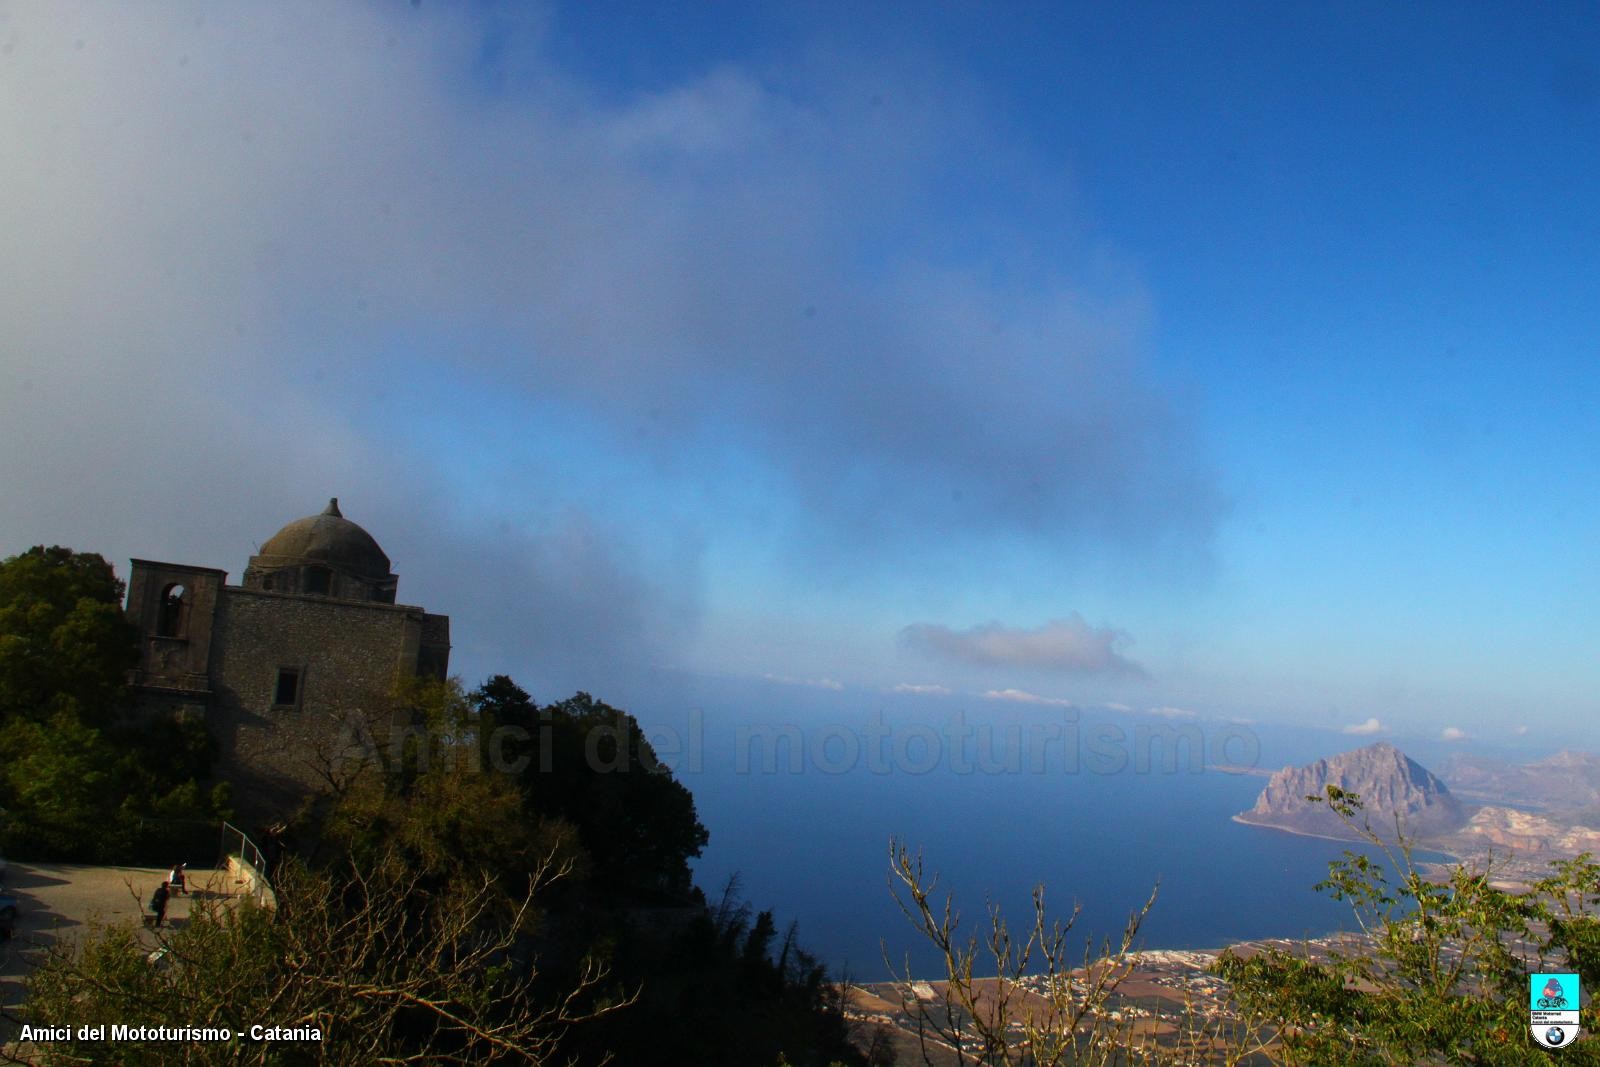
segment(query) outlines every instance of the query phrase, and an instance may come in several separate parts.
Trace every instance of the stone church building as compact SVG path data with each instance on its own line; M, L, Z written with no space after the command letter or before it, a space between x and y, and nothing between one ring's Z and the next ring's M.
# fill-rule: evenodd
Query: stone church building
M219 747L216 775L235 782L235 806L247 817L262 818L285 812L309 791L327 784L324 776L341 731L344 714L386 708L398 679L410 675L445 677L450 650L448 616L397 603L398 578L376 540L361 526L343 517L334 498L320 514L292 521L267 540L248 562L240 585L228 585L226 571L208 567L133 559L125 611L140 632L140 661L133 680L140 706L203 717Z

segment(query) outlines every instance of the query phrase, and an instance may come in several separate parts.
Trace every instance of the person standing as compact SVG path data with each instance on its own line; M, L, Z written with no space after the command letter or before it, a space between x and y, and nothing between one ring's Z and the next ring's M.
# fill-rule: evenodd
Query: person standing
M152 926L159 929L164 922L169 896L169 890L166 882L162 882L157 887L153 894L149 905L152 916Z
M186 882L186 863L177 863L172 867L168 879L169 892L187 895Z

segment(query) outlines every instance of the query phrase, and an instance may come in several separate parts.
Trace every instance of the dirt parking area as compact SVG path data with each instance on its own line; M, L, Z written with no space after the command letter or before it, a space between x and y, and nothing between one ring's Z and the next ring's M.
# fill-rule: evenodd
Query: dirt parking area
M17 898L19 912L13 939L0 942L0 1003L9 1010L21 1002L25 977L45 951L62 939L75 937L95 923L128 923L139 927L154 949L154 934L142 930L144 910L156 886L167 878L168 869L52 864L10 863L4 889ZM177 928L188 922L191 901L202 895L234 895L235 888L225 870L189 870L190 895L172 895L167 912L167 922Z

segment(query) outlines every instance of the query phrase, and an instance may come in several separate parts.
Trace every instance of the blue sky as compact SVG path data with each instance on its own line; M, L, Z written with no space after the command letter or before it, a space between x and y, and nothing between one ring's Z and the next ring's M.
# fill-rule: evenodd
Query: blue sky
M1600 358L1600 25L1587 5L693 5L425 5L0 9L0 224L11 237L0 257L7 498L0 529L11 552L36 541L241 568L254 543L335 494L395 557L403 596L455 617L455 665L470 680L507 670L547 695L653 669L839 685L839 700L917 700L909 685L1278 721L1493 740L1521 727L1582 741L1595 710Z

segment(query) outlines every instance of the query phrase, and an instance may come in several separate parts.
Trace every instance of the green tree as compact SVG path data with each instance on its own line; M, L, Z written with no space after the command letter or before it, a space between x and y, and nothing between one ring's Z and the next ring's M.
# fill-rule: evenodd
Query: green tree
M773 1064L783 1054L792 1064L815 1067L836 1062L855 1067L865 1067L866 1057L851 1044L851 1025L843 1013L842 987L830 980L825 968L799 946L794 927L780 940L770 911L757 914L738 896L735 880L713 907L613 911L604 916L586 915L595 925L592 943L606 947L605 959L624 986L639 989L638 1001L625 1011L574 1031L570 1048L586 1063L611 1055L617 1063L695 1064L704 1067L742 1067L749 1064ZM552 913L552 926L585 919L585 913ZM658 921L666 911L675 921Z
M202 791L197 781L206 773L211 744L202 724L156 716L142 722L116 722L103 729L85 723L67 711L57 711L47 722L21 718L0 725L0 806L6 814L0 824L0 838L7 852L16 856L92 862L170 863L178 842L193 841L195 827L226 813L227 786Z
M109 721L125 704L125 675L137 662L137 633L122 612L123 585L104 558L94 553L79 553L60 546L38 546L0 562L0 723L22 718L42 723L63 712L95 725Z
M421 680L402 684L392 707L374 710L351 735L363 737L367 758L356 767L329 771L330 795L307 812L296 829L319 863L368 865L392 854L421 876L437 880L461 871L481 871L503 900L511 901L544 856L560 864L565 876L540 894L542 910L516 951L538 953L540 964L530 995L543 1004L566 988L589 988L573 1011L628 1000L627 1011L588 1020L562 1038L559 1055L581 1062L736 1064L772 1062L783 1051L797 1063L858 1062L827 972L789 937L778 943L776 919L731 903L710 911L692 888L686 858L706 841L687 790L660 767L633 718L584 694L544 709L507 677L498 675L467 698L458 683ZM505 727L519 731L511 745L491 744L488 735ZM604 984L587 981L600 960L610 973Z
M181 821L208 819L226 802L226 790L203 793L197 784L209 770L214 745L203 724L160 715L136 716L131 713L125 675L137 661L137 633L121 611L123 586L102 556L57 547L38 547L0 562L0 808L5 811L0 837L8 851L25 856L105 862L169 862L173 838L189 839Z
M1349 904L1361 937L1317 952L1272 950L1247 958L1228 952L1217 962L1217 973L1230 982L1240 1013L1270 1025L1278 1034L1269 1051L1274 1059L1294 1064L1381 1064L1438 1062L1499 1065L1548 1062L1544 1051L1532 1041L1526 1015L1527 975L1533 971L1595 970L1596 905L1600 900L1600 869L1588 855L1555 864L1552 875L1522 894L1496 887L1492 869L1475 870L1458 864L1443 878L1429 878L1418 866L1404 837L1393 848L1362 818L1360 797L1330 785L1325 796L1307 800L1326 803L1383 855L1384 862L1351 850L1330 865L1330 877L1318 887ZM1600 1063L1600 1042L1590 1037L1563 1050L1562 1059L1572 1063ZM1582 1025L1591 1035L1598 1018L1586 1008Z
M692 795L661 762L634 717L583 692L541 708L507 676L493 677L471 695L489 762L512 770L532 813L560 818L574 826L592 863L591 878L594 892L661 902L685 899L693 888L689 860L701 854L709 835L697 818Z
M114 786L119 755L99 730L83 724L70 712L60 711L43 723L23 718L0 727L0 784L4 784L5 838L8 852L52 856L97 858L98 848L85 849L86 844L99 841L108 822L114 820L118 801Z
M494 675L472 692L471 701L481 719L483 740L486 754L490 751L489 741L501 727L510 727L528 735L527 740L531 740L538 723L538 706L527 691L507 675ZM504 758L512 759L526 750L526 744L513 743L514 747Z
M529 873L543 868L547 856L557 856L566 874L562 881L582 880L590 867L574 828L559 817L530 809L515 779L482 767L476 734L477 714L458 679L410 678L398 683L392 705L371 715L353 735L361 737L368 748L351 766L329 774L330 794L307 809L297 827L307 839L316 842L310 853L323 861L347 856L362 861L398 849L416 869L436 875L458 870L486 870L509 893L522 894Z

